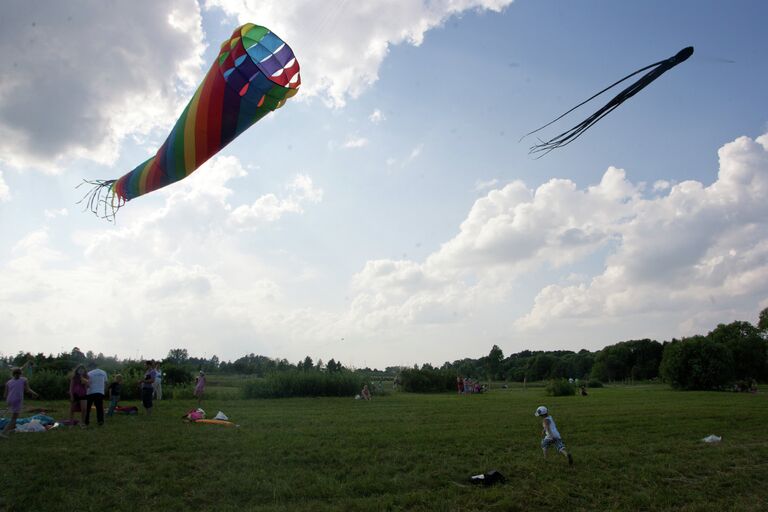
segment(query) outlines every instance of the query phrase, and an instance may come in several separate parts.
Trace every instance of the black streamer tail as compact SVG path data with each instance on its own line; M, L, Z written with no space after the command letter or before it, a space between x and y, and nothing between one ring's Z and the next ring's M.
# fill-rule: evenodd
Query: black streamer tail
M89 210L99 217L114 223L117 211L124 205L126 201L115 193L111 186L117 180L82 180L84 181L75 188L78 188L84 184L93 186L77 204L84 204L83 210Z
M624 81L644 71L651 69L647 73L619 93L601 108L583 121L575 126L546 141L539 139L539 143L529 148L529 154L541 153L539 157L543 156L555 149L569 144L578 138L588 129L627 100L636 94L667 71L691 56L693 52L693 47L687 47L668 59L646 66L624 77L567 111L548 123L535 130L524 135L520 140L543 129L559 120L576 109Z

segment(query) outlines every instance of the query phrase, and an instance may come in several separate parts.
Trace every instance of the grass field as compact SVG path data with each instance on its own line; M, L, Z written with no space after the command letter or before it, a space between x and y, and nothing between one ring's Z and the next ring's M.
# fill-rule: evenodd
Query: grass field
M768 394L673 392L662 386L618 386L591 390L589 397L544 397L542 389L497 390L476 396L394 394L367 402L350 399L210 400L202 406L213 415L219 408L240 425L239 429L185 423L179 418L194 402L181 400L158 402L154 416L115 417L102 428L56 430L39 434L18 434L0 442L0 510L260 510L277 511L370 510L543 511L604 510L748 511L766 510L768 465ZM553 452L545 462L539 448L541 423L532 413L537 405L548 404L575 462L573 468ZM468 484L468 476L491 469L502 471L508 483L483 489ZM707 445L699 440L709 434L724 436L720 445ZM49 403L62 417L67 403ZM41 403L28 400L27 406L36 407Z

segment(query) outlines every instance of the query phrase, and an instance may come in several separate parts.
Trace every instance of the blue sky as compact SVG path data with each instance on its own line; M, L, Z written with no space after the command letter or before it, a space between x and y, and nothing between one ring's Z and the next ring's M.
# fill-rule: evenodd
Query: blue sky
M6 4L0 24L0 51L7 66L0 77L0 352L68 350L72 345L111 355L160 357L176 346L229 360L250 352L297 360L307 355L362 366L440 362L484 354L496 343L507 353L528 349L594 349L629 338L664 339L706 332L722 321L753 320L768 303L768 206L768 109L763 2L595 2L476 0L449 2L274 2L173 0L106 7L97 2ZM80 210L80 179L117 178L156 151L225 38L244 20L269 26L292 46L302 67L302 89L286 106L255 125L187 180L127 204L112 225ZM695 54L616 110L571 145L534 160L526 151L533 140L519 138L629 72L667 57L692 44ZM568 128L602 105L599 99L542 133L551 136Z

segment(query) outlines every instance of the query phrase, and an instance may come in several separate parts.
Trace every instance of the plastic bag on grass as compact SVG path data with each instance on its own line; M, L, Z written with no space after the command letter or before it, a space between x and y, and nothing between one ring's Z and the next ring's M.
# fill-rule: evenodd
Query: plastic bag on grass
M712 434L702 439L703 442L708 443L717 443L721 441L723 437Z
M17 425L16 432L45 432L46 429L39 420L33 420L25 424Z

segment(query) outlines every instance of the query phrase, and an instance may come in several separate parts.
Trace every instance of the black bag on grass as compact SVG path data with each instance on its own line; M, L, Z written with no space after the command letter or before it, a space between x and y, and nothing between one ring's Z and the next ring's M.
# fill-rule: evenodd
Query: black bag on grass
M483 474L480 474L472 476L470 478L471 483L480 485L489 486L494 485L499 483L503 483L507 480L501 473L496 470L491 470Z

